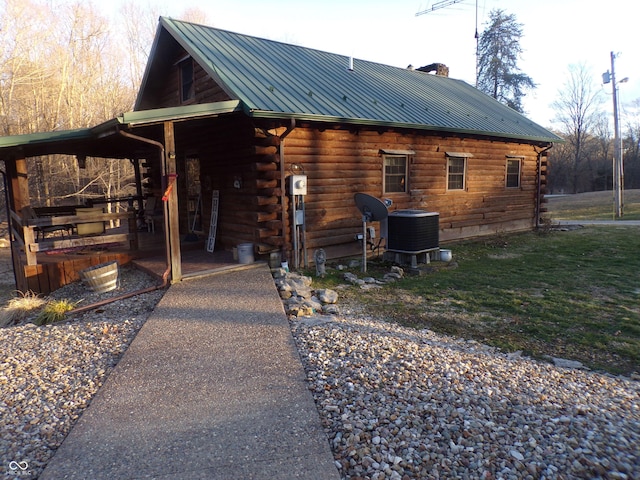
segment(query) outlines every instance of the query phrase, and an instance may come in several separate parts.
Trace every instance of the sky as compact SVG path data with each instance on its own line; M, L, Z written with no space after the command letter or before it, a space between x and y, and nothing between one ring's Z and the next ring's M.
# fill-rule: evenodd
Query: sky
M604 109L613 115L612 84L602 85L602 74L611 69L611 51L615 54L615 70L617 81L628 76L628 82L618 84L622 120L629 110L625 105L640 98L640 43L637 38L639 16L633 0L610 0L606 2L591 0L460 0L455 4L417 15L442 2L438 0L198 0L126 0L158 6L159 14L179 19L186 8L195 7L207 13L207 25L222 29L303 46L403 68L411 65L418 67L436 62L446 64L450 70L450 76L475 85L476 24L480 34L487 24L490 10L499 9L515 16L524 31L520 42L523 52L519 65L521 71L531 77L538 87L529 93L523 103L527 116L544 127L554 127L555 111L551 106L568 80L569 65L584 65L593 76L595 89L601 89L605 98Z

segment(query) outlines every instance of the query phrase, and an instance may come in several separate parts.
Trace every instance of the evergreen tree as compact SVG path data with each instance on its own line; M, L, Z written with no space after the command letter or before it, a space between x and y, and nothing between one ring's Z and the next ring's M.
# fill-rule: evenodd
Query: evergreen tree
M478 69L477 88L503 103L519 112L523 113L522 100L526 91L536 86L532 78L520 71L517 64L522 52L519 42L522 36L522 25L517 22L514 14L506 14L502 9L490 11L488 26L480 36L478 46Z

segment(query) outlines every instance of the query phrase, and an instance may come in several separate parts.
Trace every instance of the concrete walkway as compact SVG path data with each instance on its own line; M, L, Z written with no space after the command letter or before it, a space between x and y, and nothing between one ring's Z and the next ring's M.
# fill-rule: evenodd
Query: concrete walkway
M614 226L640 226L640 220L555 220L554 225L562 226L579 225Z
M171 286L110 376L49 463L40 479L103 479L116 480L145 478L166 479L339 479L338 473L314 402L305 382L305 376L282 305L267 266L260 264L250 269L185 281Z

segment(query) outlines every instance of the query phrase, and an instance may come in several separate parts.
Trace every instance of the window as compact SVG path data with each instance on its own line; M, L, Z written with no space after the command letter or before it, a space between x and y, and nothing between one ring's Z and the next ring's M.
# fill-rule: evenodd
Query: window
M384 193L407 192L407 175L408 155L384 155L384 183L383 187Z
M181 84L181 102L185 102L192 99L195 95L194 88L194 73L193 62L191 58L187 58L187 59L179 63L180 76Z
M449 156L447 164L447 190L465 190L466 157Z
M506 170L506 188L520 188L521 159L507 159Z

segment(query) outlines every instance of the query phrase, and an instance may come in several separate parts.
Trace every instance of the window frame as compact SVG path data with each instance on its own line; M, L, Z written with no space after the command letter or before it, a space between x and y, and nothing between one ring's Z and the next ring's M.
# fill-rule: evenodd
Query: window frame
M505 169L505 188L510 189L517 189L521 187L523 157L517 157L509 156L506 158ZM511 172L509 170L509 166L511 162L517 162L518 167L517 169L517 173ZM517 181L517 185L510 185L509 179L515 177Z
M382 157L382 191L384 195L397 194L409 193L409 173L410 159L416 153L408 150L380 150ZM399 165L388 165L387 161L392 159L403 159L404 163L404 173L400 174L396 173L387 173L387 166L394 167ZM390 176L397 177L403 176L403 182L401 179L400 184L404 185L403 190L399 191L388 191L389 179ZM392 183L397 184L397 181Z
M186 103L195 99L195 66L192 57L189 57L182 60L178 63L178 67L180 79L180 97L181 103ZM188 64L190 71L190 79L185 79L185 76Z
M446 191L467 191L467 177L468 159L469 155L457 154L447 154L446 179ZM451 166L452 160L461 160L463 163L462 172L451 172ZM458 188L452 188L451 183L452 175L461 176L462 178L462 186Z

